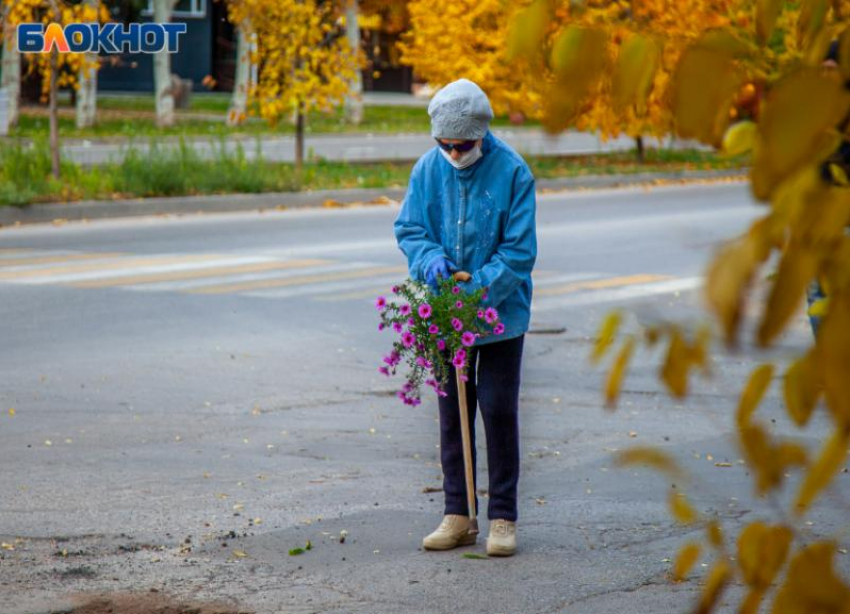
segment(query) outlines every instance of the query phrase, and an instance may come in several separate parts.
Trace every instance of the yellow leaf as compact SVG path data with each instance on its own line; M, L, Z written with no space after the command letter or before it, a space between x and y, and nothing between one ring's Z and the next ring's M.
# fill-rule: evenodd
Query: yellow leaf
M740 398L737 410L737 422L739 426L743 426L748 423L752 414L762 399L769 385L774 373L774 368L772 364L762 364L753 371L743 392Z
M547 26L550 20L550 0L535 0L525 9L517 14L511 23L507 46L507 59L511 60L521 57L530 58L539 53L544 41Z
M694 542L689 542L681 548L676 558L673 569L673 577L675 581L679 581L684 580L687 575L700 556L701 552L701 548L699 544Z
M815 348L819 370L828 407L839 425L850 425L850 380L847 376L847 366L850 362L850 296L835 294L831 300L830 310L819 329L818 342Z
M667 454L656 448L648 447L634 447L618 453L615 458L615 465L620 466L647 465L674 478L678 478L682 476L681 470L675 461Z
M600 328L599 334L591 356L591 360L595 365L604 355L613 342L622 319L621 311L617 310L609 313L605 318Z
M697 43L686 49L683 53L673 75L672 91L673 95L672 108L676 123L677 133L684 138L693 138L715 146L719 146L728 120L728 110L740 87L743 77L730 54L701 46Z
M728 565L722 561L718 561L710 571L695 611L696 614L707 614L713 610L717 603L731 576L731 571Z
M613 94L615 105L621 108L631 105L637 105L640 116L644 113L646 100L653 83L653 78L657 69L659 57L658 47L654 41L644 36L637 34L632 36L622 45L613 77Z
M756 0L756 32L758 40L762 45L766 44L770 38L775 26L778 17L784 5L784 0Z
M609 373L605 386L606 406L610 409L615 409L620 392L622 383L635 346L635 341L634 337L629 337L623 345Z
M752 588L765 589L771 585L786 559L793 536L790 529L782 525L769 526L757 521L746 526L740 533L737 544L738 561L745 583Z
M698 514L691 505L684 494L671 491L668 500L671 513L675 520L683 525L691 524L697 520Z
M757 130L756 124L748 120L735 122L727 129L723 137L722 146L722 151L724 155L732 157L740 155L751 150L754 144Z
M798 20L798 27L797 34L799 48L806 49L811 45L823 28L826 15L829 5L829 0L803 0L801 4L801 8ZM824 54L819 57L822 59Z
M750 588L740 606L738 610L738 614L757 614L766 590L759 588Z
M803 548L795 554L789 565L784 584L780 587L773 604L772 614L820 613L829 614L845 614L850 597L850 588L837 576L833 567L835 544L831 542L817 542Z
M838 63L839 70L844 80L850 79L850 30L845 29L839 38Z
M579 103L587 96L593 84L603 76L607 63L607 34L600 29L568 26L558 36L553 45L550 58L550 66L555 79L547 95L544 117L554 121L546 126L555 130L568 126L577 112Z
M850 444L850 431L846 429L835 429L823 448L819 456L807 473L798 493L796 501L796 514L803 514L822 490L831 482L837 472L845 462L847 457L848 444Z
M714 548L723 548L723 535L721 527L717 521L711 520L706 527L708 541Z
M233 550L232 553L235 558L244 558L248 556L247 553L241 550Z
M16 411L14 408L10 408L8 411L10 417L14 417L16 415Z
M786 372L784 382L784 397L787 409L790 416L798 426L805 426L808 422L822 392L822 388L816 364L816 356L813 350L793 362Z
M766 200L772 195L778 184L805 165L819 163L835 150L834 135L829 132L846 116L850 102L850 92L845 90L837 74L827 74L817 67L800 67L784 77L772 88L764 104L759 123L751 176L754 194L758 199Z
M667 355L661 373L662 379L667 386L671 394L679 398L684 397L687 393L688 381L687 377L690 364L690 353L681 333L677 328L672 328Z
M762 494L778 486L782 483L787 467L798 465L804 465L806 461L805 450L796 444L785 442L775 445L771 441L766 431L759 425L752 422L739 427L739 436L743 450L756 475L756 493Z
M788 322L798 311L808 285L814 277L817 265L815 257L812 253L796 246L790 246L784 253L775 279L771 288L768 300L758 332L758 341L761 346L768 346L784 329Z
M706 297L710 306L721 322L727 344L734 345L738 332L746 294L756 270L767 257L770 251L769 236L770 216L756 222L744 237L724 247L711 263L707 276L706 289Z

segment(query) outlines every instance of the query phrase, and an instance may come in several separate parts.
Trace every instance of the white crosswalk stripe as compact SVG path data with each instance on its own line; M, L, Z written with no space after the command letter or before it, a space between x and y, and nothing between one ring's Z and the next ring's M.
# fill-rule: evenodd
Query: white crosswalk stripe
M81 289L115 289L149 293L164 292L206 295L236 294L247 297L276 300L304 297L323 302L371 302L377 295L388 295L392 285L403 281L407 274L406 267L400 264L388 266L385 261L358 260L350 262L325 258L325 246L224 254L201 253L181 254L133 254L14 249L0 249L0 284L61 285ZM587 271L565 272L551 269L535 271L533 312L540 313L599 303L626 302L656 295L693 290L703 284L700 277L676 278L664 275L644 274L617 276L611 273ZM382 247L384 242L354 242L350 245L335 245L331 251L342 253L359 248L365 249Z

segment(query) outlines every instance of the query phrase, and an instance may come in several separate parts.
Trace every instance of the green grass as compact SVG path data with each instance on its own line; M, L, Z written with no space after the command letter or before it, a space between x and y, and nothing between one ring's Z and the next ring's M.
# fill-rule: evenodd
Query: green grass
M294 134L295 128L289 121L283 120L273 127L264 121L251 120L235 128L228 127L224 121L229 103L229 98L207 95L193 97L190 110L178 111L175 125L165 128L157 127L153 118L153 98L132 96L104 98L97 103L103 112L97 126L81 130L77 129L72 115L60 117L59 128L61 138L157 137L172 136L194 136L271 135ZM426 108L391 106L365 106L363 123L354 126L344 121L342 109L337 109L328 114L316 113L307 116L306 130L309 134L334 133L426 133L431 129ZM43 109L22 108L19 126L10 133L12 137L43 138L48 136L49 123ZM202 113L220 116L217 120L192 118L191 113ZM508 119L500 117L492 121L495 127L510 125ZM537 125L527 121L526 126Z
M183 144L175 149L153 145L149 152L131 151L122 162L89 168L63 161L60 181L51 178L49 152L44 140L39 140L33 148L17 143L0 148L0 205L25 205L29 203L117 198L335 189L405 187L413 163L354 164L320 161L306 164L300 176L292 164L274 163L263 160L248 160L242 147L230 154L220 147L212 160L199 157L191 146ZM540 179L616 173L626 174L645 171L672 171L688 169L740 168L741 161L722 158L710 153L691 151L672 152L648 150L646 163L636 164L633 152L588 156L553 158L530 157L528 161L535 175Z

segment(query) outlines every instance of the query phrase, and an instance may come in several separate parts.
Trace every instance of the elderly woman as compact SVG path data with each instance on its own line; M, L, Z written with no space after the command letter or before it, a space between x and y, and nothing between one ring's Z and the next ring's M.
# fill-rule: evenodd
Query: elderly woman
M535 180L523 159L488 130L493 112L486 94L473 82L462 79L446 86L435 95L428 110L436 146L420 158L412 172L404 203L394 226L399 247L407 257L411 278L428 282L435 290L439 280L459 270L471 272L471 279L460 284L467 292L486 287L486 306L496 307L505 326L505 334L478 339L471 353L467 396L474 457L474 425L476 406L480 408L486 434L489 477L488 517L490 522L487 553L496 556L510 556L516 551L517 490L520 457L519 448L518 409L523 340L529 324L532 292L531 272L536 259ZM458 393L451 364L446 397L439 398L442 467L444 476L445 515L439 527L423 540L423 548L437 551L475 543L476 535L470 529L464 472Z

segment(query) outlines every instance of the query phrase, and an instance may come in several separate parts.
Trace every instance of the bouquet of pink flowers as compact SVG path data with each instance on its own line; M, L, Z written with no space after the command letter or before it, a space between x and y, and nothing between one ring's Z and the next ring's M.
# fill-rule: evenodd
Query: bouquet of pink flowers
M447 361L463 374L469 363L468 350L478 338L492 334L499 335L504 332L504 325L500 323L497 311L493 307L484 308L480 305L487 297L485 288L468 294L450 279L441 281L439 293L432 292L426 284L409 280L403 284L392 288L392 299L381 296L376 299L375 305L380 314L379 330L392 329L398 336L389 355L385 356L379 371L387 376L395 375L399 365L405 361L410 368L404 385L397 395L405 404L415 406L421 403L420 387L424 384L434 389L438 395L444 396L449 373Z

